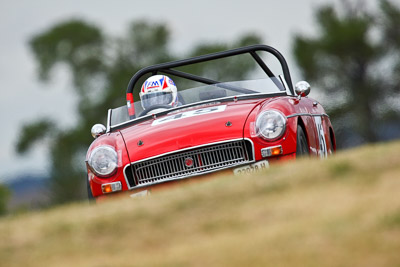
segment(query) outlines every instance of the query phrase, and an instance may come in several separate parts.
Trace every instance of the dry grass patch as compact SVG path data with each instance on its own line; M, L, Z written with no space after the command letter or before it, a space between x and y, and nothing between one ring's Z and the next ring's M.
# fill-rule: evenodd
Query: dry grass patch
M93 206L81 203L56 208L51 210L0 219L0 257L4 266L203 266L393 266L400 265L400 188L400 142L365 147L341 152L327 160L306 159L274 166L265 172L254 176L222 176L217 179L191 184L156 194L144 199L116 199Z

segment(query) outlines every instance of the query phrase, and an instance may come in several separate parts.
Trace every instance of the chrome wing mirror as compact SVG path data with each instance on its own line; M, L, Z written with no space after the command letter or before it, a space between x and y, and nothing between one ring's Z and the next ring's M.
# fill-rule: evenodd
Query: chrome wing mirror
M96 139L97 138L105 133L106 133L106 127L104 125L100 124L96 124L92 127L91 132L92 136Z
M300 81L296 83L295 87L295 91L298 96L299 99L301 99L301 97L305 97L306 96L310 93L310 90L311 88L309 83L305 81Z

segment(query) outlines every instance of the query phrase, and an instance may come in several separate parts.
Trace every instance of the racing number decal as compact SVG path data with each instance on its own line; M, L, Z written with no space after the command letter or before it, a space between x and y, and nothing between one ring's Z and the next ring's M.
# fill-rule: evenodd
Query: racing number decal
M193 111L189 111L174 115L168 116L164 118L155 120L152 124L152 126L153 126L169 122L171 121L189 117L200 116L198 115L209 114L218 112L222 112L226 109L226 105L219 105L221 106L217 106L199 109Z
M321 158L323 158L327 157L327 148L324 130L323 128L321 116L315 116L314 118L316 126L318 136L319 144L319 154Z

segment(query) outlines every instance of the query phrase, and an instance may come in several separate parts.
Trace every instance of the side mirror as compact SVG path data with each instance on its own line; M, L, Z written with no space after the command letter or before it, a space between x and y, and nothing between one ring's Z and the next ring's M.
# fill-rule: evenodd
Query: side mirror
M310 92L310 90L311 88L309 83L305 81L300 81L296 83L295 87L295 91L299 98L307 96Z
M106 127L104 125L100 124L96 124L92 127L91 132L92 136L96 139L97 138L105 133L106 133Z

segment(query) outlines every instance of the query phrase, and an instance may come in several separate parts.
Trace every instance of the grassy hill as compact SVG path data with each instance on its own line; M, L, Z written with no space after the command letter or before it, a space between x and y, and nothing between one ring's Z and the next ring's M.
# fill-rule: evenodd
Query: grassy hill
M257 175L240 177L224 176L214 179L191 183L141 199L116 199L95 205L78 203L45 211L2 218L0 220L0 266L364 266L400 266L400 142L396 142L364 147L349 151L344 151L327 160L305 159L274 166L265 172Z

